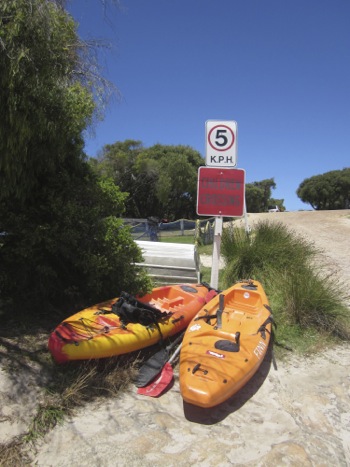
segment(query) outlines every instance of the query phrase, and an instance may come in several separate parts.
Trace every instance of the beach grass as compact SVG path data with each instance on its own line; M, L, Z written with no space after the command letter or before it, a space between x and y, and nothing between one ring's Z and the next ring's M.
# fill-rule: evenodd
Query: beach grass
M350 311L347 304L348 290L339 278L327 271L321 259L321 251L306 239L297 235L282 224L265 221L257 224L249 236L244 229L232 227L224 230L222 240L221 251L226 263L221 286L225 288L242 279L254 279L261 282L269 299L277 326L276 337L298 352L305 353L325 347L335 340L350 340Z

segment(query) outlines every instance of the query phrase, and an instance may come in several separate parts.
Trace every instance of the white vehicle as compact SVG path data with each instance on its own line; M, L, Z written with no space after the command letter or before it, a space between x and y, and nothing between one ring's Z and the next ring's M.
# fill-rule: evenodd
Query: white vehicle
M273 206L269 206L268 208L268 212L280 212L280 210L277 205Z

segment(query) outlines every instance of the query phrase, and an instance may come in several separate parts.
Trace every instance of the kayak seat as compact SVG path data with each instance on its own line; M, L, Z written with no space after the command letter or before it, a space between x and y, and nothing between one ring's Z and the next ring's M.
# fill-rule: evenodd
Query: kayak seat
M225 305L237 309L248 310L253 313L259 311L262 305L261 298L259 294L252 291L248 291L237 289L239 290L235 290L233 296L231 296L229 300Z
M172 299L165 298L161 299L158 300L159 306L163 309L169 310L170 309L184 304L184 298L179 296Z
M240 348L239 338L241 333L237 332L235 336L236 343L230 340L224 340L224 339L216 341L214 345L216 349L224 351L233 352L239 352Z
M169 304L169 309L173 309L177 307L185 305L184 304L184 298L182 297L176 297L172 299L169 299L168 306Z

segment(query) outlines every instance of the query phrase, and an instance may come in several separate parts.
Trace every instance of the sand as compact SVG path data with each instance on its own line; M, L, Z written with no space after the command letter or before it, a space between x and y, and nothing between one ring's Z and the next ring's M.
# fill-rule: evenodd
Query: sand
M117 398L97 402L77 411L76 415L53 429L38 445L31 465L44 466L199 466L203 467L220 466L350 466L350 344L348 343L311 357L298 357L292 352L287 360L275 362L271 350L258 372L246 386L230 400L213 409L202 409L184 404L179 391L177 369L173 387L158 399L139 395L133 386ZM344 211L285 213L249 215L249 223L265 217L284 222L298 232L313 240L317 246L325 250L324 255L330 269L350 284L350 210ZM32 372L27 387L18 384L19 378L10 377L7 371L0 371L2 400L6 400L0 420L0 440L7 441L24 429L40 398Z

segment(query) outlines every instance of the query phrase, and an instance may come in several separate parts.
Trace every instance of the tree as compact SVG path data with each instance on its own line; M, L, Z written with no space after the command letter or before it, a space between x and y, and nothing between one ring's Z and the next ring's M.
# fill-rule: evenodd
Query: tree
M318 210L348 209L350 205L350 168L346 168L339 170L331 171L320 175L316 175L306 179L300 184L296 192L298 197L305 203L309 203L313 209Z
M74 22L58 2L42 0L6 0L0 3L0 101L2 116L0 123L0 232L4 233L0 241L0 291L2 300L16 299L26 306L41 304L35 310L42 313L46 304L61 305L66 304L75 305L116 295L123 289L135 292L148 289L149 282L132 263L142 261L141 253L130 234L118 218L123 214L126 196L108 179L99 180L88 165L83 149L82 132L91 121L94 110L93 86L89 81L80 52L80 43Z
M140 157L145 151L141 142L133 140L125 140L127 141L106 145L101 150L97 160L92 158L90 161L96 172L101 176L107 176L112 178L121 191L128 193L125 203L125 217L144 218L160 210L159 204L155 195L155 188L159 175L159 168L156 161Z
M54 172L58 166L73 149L77 151L81 150L83 144L81 132L91 120L94 104L91 95L73 76L79 60L78 53L78 41L73 20L55 3L42 0L7 0L0 5L1 18L0 91L0 103L2 111L0 130L0 162L1 196L28 196L40 184L41 178L49 172Z
M245 188L246 192L246 203L248 212L266 212L270 204L274 205L278 205L284 211L283 200L276 200L271 197L271 190L276 188L276 184L273 178L270 179L266 179L258 182L248 183Z
M163 146L158 144L151 147L147 150L147 158L158 162L159 172L158 183L156 189L156 197L160 204L161 210L158 216L165 216L172 220L183 218L195 218L196 214L196 202L198 170L200 166L204 165L204 161L199 152L188 146Z
M170 219L175 219L183 217L191 218L195 217L197 180L198 167L204 162L200 154L189 146L166 146L158 144L146 149L140 141L127 140L104 146L97 160L91 160L91 163L98 174L112 177L118 187L123 191L128 192L125 215L129 217L146 218L152 216L161 218L165 216Z

